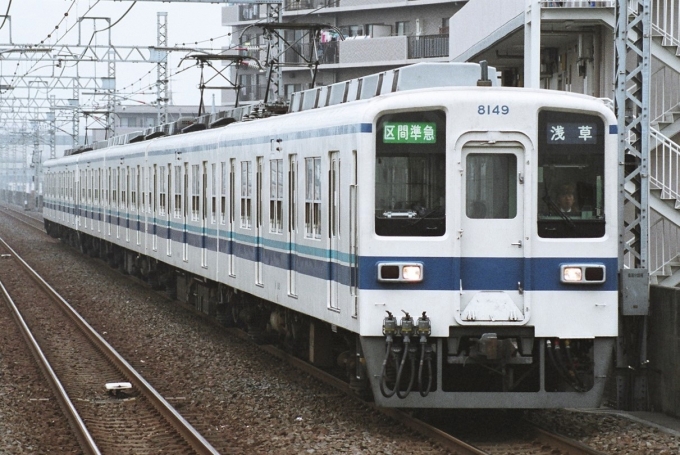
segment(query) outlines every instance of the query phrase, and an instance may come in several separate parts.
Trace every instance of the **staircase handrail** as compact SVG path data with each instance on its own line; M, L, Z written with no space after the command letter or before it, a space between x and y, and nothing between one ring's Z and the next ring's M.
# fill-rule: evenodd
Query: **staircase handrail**
M650 130L650 155L649 159L650 173L649 171L650 184L660 189L663 198L672 198L680 201L680 192L678 179L680 178L680 146L664 135L656 129L652 127Z
M663 37L664 45L680 46L680 37L676 36L678 32L678 20L680 17L680 7L677 6L677 0L652 0L652 5L651 9L652 13L651 23L653 32Z

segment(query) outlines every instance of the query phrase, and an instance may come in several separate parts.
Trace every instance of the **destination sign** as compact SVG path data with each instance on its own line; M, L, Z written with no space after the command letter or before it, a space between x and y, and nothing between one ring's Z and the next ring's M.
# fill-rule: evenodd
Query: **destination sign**
M420 122L385 122L384 127L383 142L386 144L405 144L409 143L416 144L436 144L436 123Z
M596 123L571 123L567 122L553 123L549 122L546 127L547 129L547 134L546 136L548 144L596 144L598 132Z

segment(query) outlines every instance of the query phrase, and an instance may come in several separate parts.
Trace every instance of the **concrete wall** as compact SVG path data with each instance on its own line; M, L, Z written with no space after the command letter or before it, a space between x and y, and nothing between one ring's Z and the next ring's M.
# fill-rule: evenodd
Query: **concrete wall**
M393 3L404 3L404 0L341 0L340 7L359 6L377 5Z
M348 39L341 41L339 47L341 64L372 62L378 62L395 61L402 62L406 60L408 55L407 36L396 36L394 37L358 39Z
M648 378L650 401L653 411L673 416L680 418L680 289L657 286L652 286L650 292L649 331L648 356L650 360Z
M505 0L501 3L496 0L475 0L469 2L451 18L449 24L450 56L452 60L462 54L482 40L493 34L507 23L523 13L525 6L525 0Z

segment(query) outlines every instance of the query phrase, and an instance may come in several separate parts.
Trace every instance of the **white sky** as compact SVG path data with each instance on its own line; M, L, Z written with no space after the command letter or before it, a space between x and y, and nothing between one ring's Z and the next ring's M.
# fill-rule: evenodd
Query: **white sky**
M10 39L15 46L27 44L38 44L45 39L44 45L78 44L78 32L77 19L82 16L104 18L110 18L110 23L114 23L132 6L128 14L111 29L111 42L115 45L139 46L144 48L157 45L157 12L167 12L168 33L168 45L219 49L230 44L229 28L221 26L221 4L192 3L168 3L152 1L139 1L133 6L133 1L85 0L12 0L9 15L12 19L0 31L0 49L7 49ZM198 68L192 68L194 61L186 61L178 68L179 59L186 54L172 53L167 69L171 77L171 85L173 105L198 104L200 72ZM117 63L116 68L116 87L118 91L135 92L155 83L157 74L155 64L129 64ZM87 44L92 37L93 31L108 27L108 23L102 20L87 20L82 23L81 44ZM29 70L32 64L3 61L0 65L0 73L6 78L12 76L16 70L20 74ZM105 65L80 64L79 71L80 75L96 73L97 78L107 76ZM92 43L102 45L108 42L108 30L95 34ZM154 94L133 96L135 100L147 102L155 100L155 87L145 90ZM11 0L0 0L0 14L4 15ZM34 74L52 74L53 68L45 63L46 69L37 70ZM207 91L204 100L208 108L212 102L212 95ZM191 67L177 76L172 76L175 72ZM214 75L213 70L206 70L206 77ZM57 31L53 29L63 20ZM213 85L225 85L216 81ZM68 17L63 16L70 9ZM81 100L85 101L86 96L82 95Z

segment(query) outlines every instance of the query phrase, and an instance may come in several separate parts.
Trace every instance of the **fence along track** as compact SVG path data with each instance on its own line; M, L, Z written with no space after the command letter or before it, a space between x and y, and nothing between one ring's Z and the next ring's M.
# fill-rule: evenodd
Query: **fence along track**
M42 289L48 296L58 303L60 308L77 326L84 335L107 359L110 364L131 382L135 391L141 394L177 433L183 438L196 454L218 454L217 450L212 447L155 389L118 354L75 310L11 248L4 240L0 238L0 247L5 248L20 265Z

